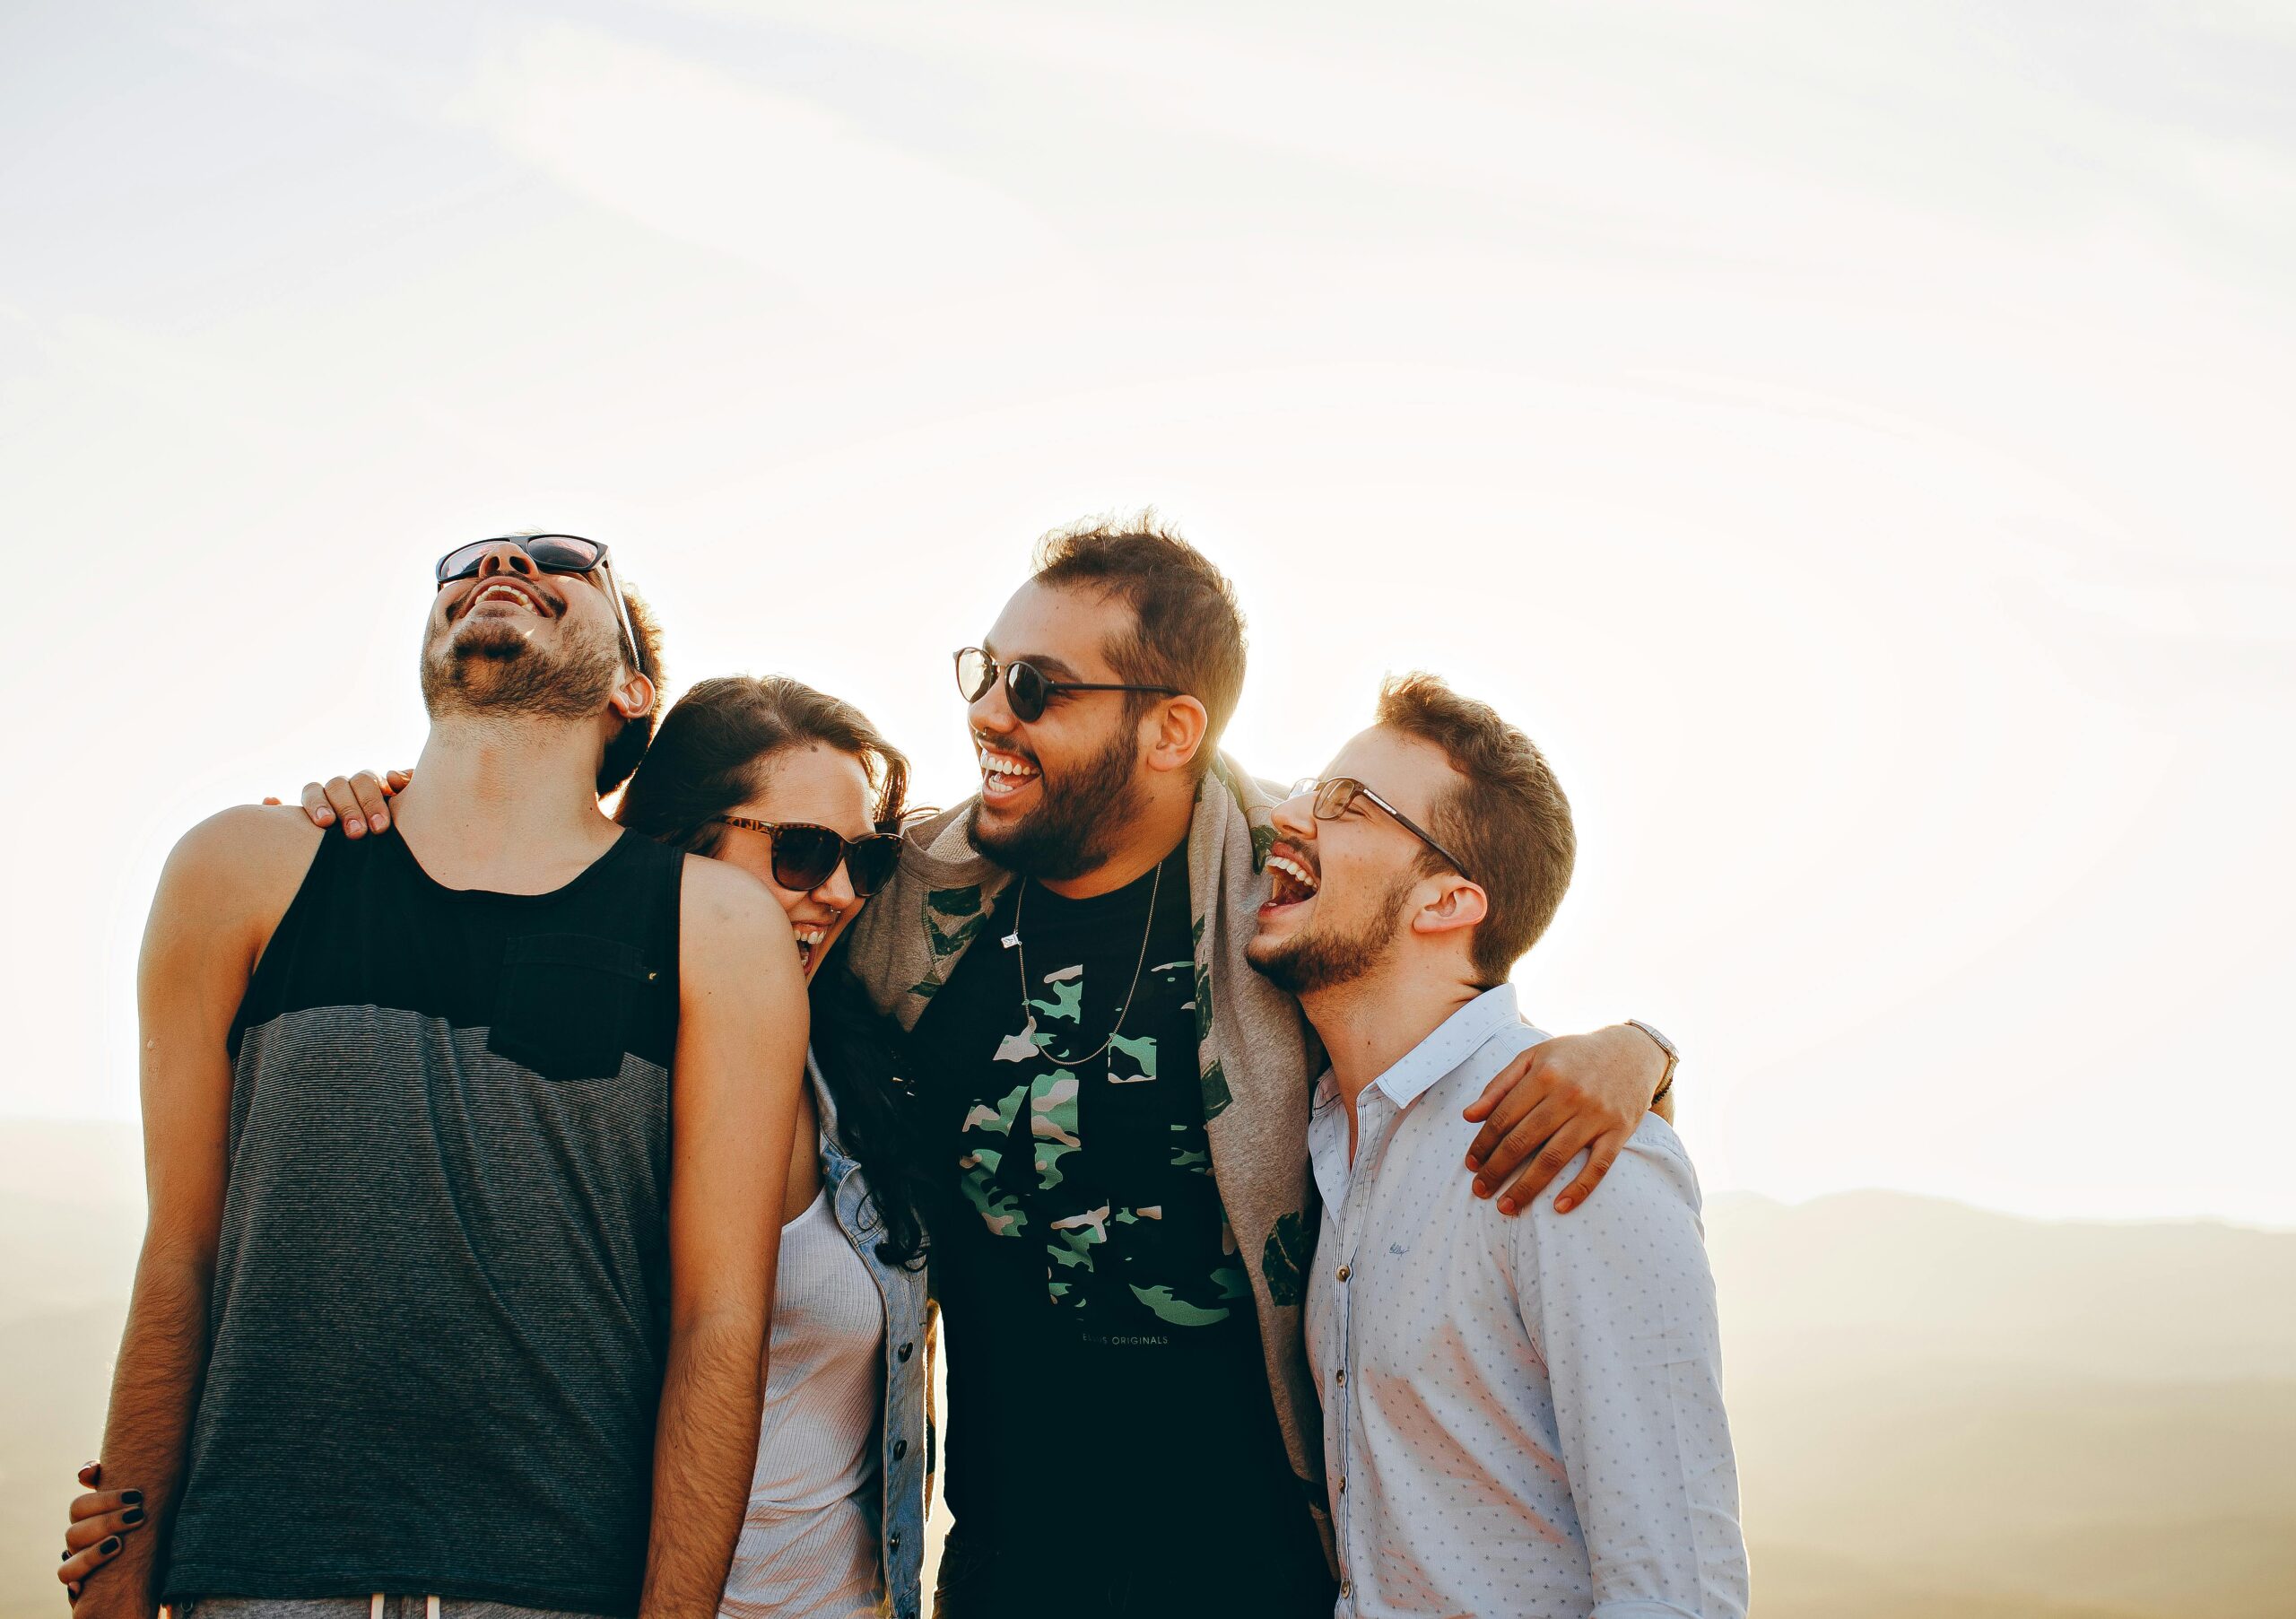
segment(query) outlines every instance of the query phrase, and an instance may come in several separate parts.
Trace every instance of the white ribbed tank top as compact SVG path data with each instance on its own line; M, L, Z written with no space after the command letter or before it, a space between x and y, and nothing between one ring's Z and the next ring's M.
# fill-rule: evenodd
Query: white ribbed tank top
M884 1597L880 1550L884 1305L875 1281L836 1222L826 1181L810 1206L782 1229L759 1448L746 1514L719 1607L727 1619L840 1619L877 1614Z

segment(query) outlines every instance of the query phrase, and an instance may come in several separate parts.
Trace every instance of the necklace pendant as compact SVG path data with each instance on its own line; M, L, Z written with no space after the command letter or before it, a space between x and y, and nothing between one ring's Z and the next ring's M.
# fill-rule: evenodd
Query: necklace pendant
M1001 943L1003 947L1008 949L1015 948L1021 944L1021 936L1017 930L1003 937Z

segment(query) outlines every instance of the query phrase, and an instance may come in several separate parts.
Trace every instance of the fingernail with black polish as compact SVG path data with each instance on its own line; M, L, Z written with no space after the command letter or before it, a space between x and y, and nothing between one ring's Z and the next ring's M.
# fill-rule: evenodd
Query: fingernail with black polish
M109 1555L116 1552L122 1543L117 1536L106 1537L98 1549L102 1554Z
M144 1520L145 1513L141 1507L129 1509L122 1514L123 1523L129 1526L139 1524Z
M121 1492L121 1500L123 1504L128 1506L141 1506L144 1498L140 1491L131 1489Z

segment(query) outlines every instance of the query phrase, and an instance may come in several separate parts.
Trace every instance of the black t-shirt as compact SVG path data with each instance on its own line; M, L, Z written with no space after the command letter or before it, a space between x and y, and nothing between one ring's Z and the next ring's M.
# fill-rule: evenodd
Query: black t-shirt
M946 1487L958 1539L1001 1566L1016 1594L1050 1612L1091 1612L1094 1589L1120 1589L1132 1599L1159 1589L1196 1615L1328 1610L1329 1587L1318 1536L1283 1449L1268 1389L1248 1282L1212 1175L1197 1064L1197 1021L1185 846L1126 889L1077 901L1017 881L918 1023L912 1047L924 1152L935 1196L932 1266L948 1339L951 1410Z

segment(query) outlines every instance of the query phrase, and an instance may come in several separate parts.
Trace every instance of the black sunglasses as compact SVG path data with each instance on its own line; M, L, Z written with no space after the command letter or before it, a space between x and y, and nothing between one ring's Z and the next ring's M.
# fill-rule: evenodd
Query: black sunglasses
M487 553L497 545L509 543L520 548L539 570L546 573L584 575L597 572L614 607L635 667L642 674L644 654L611 566L607 545L579 536L552 534L505 536L467 544L446 553L436 563L436 588L476 576Z
M1464 879L1474 881L1465 864L1441 844L1377 792L1352 777L1337 777L1319 781L1310 777L1294 784L1290 796L1313 794L1312 813L1316 820L1327 822L1338 820L1359 797L1369 800L1454 867Z
M731 815L711 817L712 822L763 833L771 840L771 868L775 881L786 889L807 892L825 883L843 863L857 897L867 898L882 888L896 871L901 839L896 833L873 832L850 840L831 828L811 823L778 823Z
M1025 661L1001 666L993 655L978 647L969 647L953 654L959 688L968 704L978 701L995 686L1001 674L1005 684L1008 703L1015 718L1027 724L1039 719L1052 697L1070 692L1127 692L1178 696L1185 693L1169 686L1104 683L1085 683L1055 680Z

